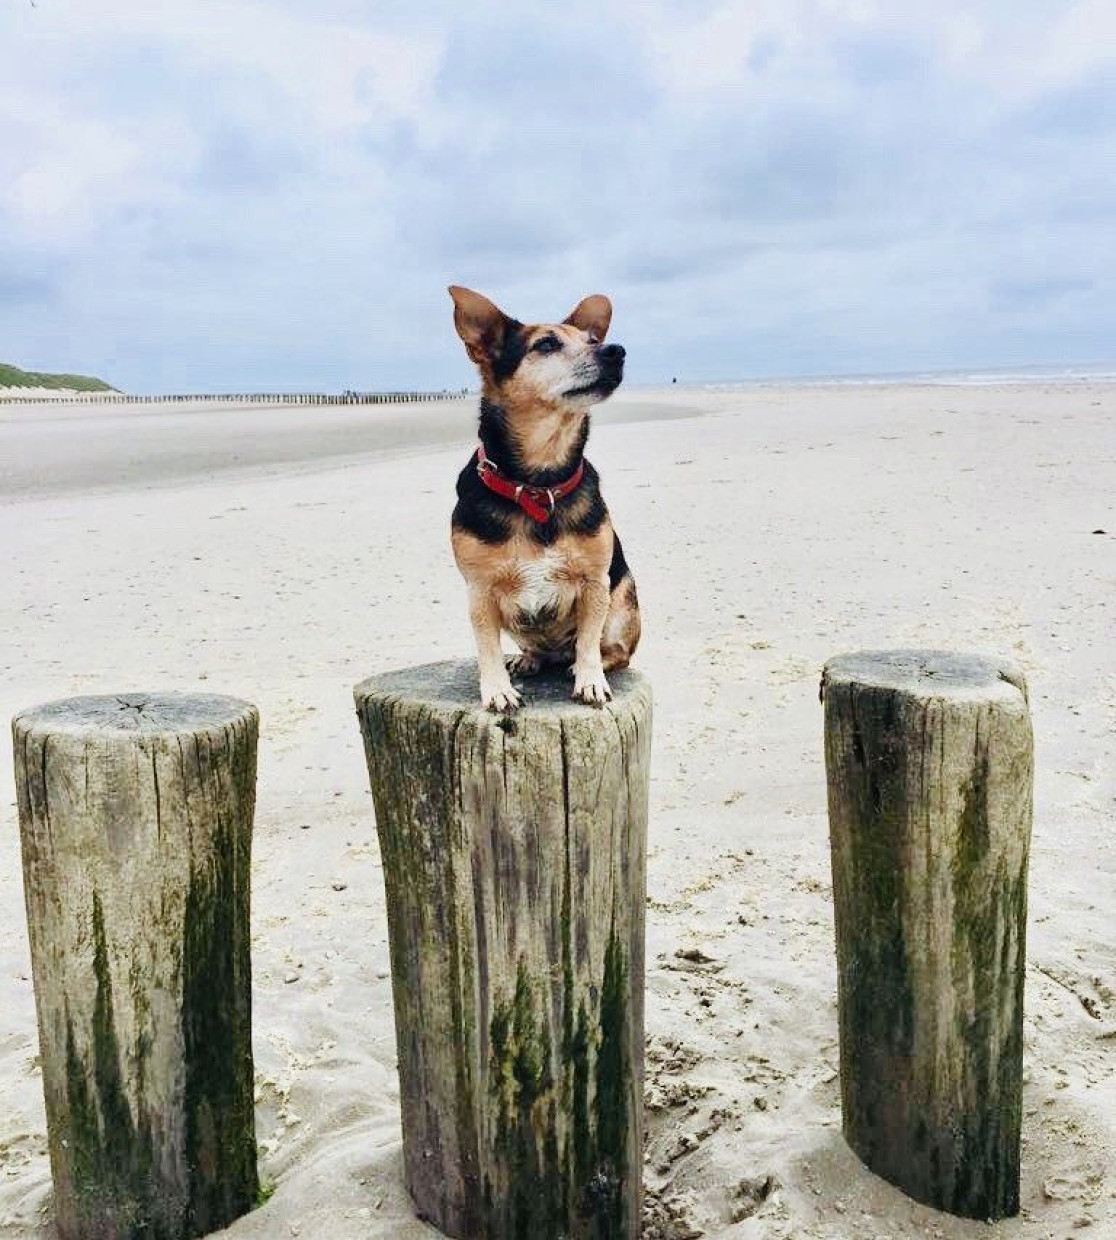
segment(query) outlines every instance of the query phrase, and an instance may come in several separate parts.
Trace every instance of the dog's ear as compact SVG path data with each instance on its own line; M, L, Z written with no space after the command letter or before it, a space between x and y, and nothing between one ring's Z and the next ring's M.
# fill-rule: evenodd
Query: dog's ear
M603 341L607 335L612 315L611 301L604 295L594 294L583 299L566 319L565 323L572 325L595 336L598 341Z
M447 288L454 303L454 319L455 327L466 348L466 352L473 361L477 363L498 353L503 341L505 333L513 321L486 297L472 290L459 286L452 285Z

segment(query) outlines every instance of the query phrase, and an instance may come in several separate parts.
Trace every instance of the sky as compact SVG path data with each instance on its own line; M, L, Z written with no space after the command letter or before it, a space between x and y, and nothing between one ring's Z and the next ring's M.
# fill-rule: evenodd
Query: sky
M558 321L588 292L606 292L615 303L612 337L627 346L631 383L1113 361L1116 353L1116 5L1110 0L737 0L613 0L522 3L306 0L0 0L0 359L32 369L89 372L133 392L438 388L471 385L474 373L453 331L447 283L474 286L524 322Z

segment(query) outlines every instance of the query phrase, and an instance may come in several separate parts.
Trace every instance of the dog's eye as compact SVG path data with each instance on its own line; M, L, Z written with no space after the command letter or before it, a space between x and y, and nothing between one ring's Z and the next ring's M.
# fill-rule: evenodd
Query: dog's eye
M542 354L547 354L559 351L562 347L561 343L556 337L550 336L546 336L535 342L532 346L532 351L538 352Z

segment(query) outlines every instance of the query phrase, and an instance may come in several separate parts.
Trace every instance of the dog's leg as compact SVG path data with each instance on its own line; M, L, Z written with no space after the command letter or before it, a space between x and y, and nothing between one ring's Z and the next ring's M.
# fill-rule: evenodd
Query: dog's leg
M608 613L610 600L607 574L602 574L600 578L587 578L582 584L577 603L577 634L573 670L575 681L573 697L590 705L601 706L611 697L602 662L601 649L602 634Z
M641 625L635 582L627 573L612 591L609 610L602 636L602 657L605 673L627 667L639 641Z
M482 706L490 711L503 712L514 710L521 705L521 698L511 683L500 642L501 618L498 604L488 593L480 591L470 591L469 612L474 631L478 655L480 690Z
M511 676L529 677L535 675L542 669L543 661L539 654L530 650L524 650L519 653L508 658L506 662L508 671Z

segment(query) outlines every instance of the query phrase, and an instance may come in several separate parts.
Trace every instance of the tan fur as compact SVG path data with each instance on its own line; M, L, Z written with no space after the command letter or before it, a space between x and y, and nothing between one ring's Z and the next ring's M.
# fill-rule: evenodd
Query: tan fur
M499 346L505 316L494 303L475 291L459 286L450 286L449 291L454 302L454 315L455 327L471 359L480 366L487 360L489 350Z
M584 298L562 324L532 326L527 329L528 353L514 375L501 385L494 380L491 357L499 351L508 317L485 296L460 286L451 286L455 327L480 373L482 394L504 408L523 463L530 468L544 468L551 461L565 457L580 434L590 405L581 406L557 399L541 381L555 362L530 352L530 345L546 333L561 337L564 347L561 365L569 370L606 338L611 319L611 302L600 293Z
M573 664L576 695L586 695L599 705L608 693L600 688L605 672L626 668L640 638L640 620L634 584L628 576L610 594L608 576L614 534L607 519L594 535L567 535L547 548L519 533L500 545L486 544L464 531L454 530L452 544L456 562L468 585L471 618L477 638L482 697L504 710L519 705L519 693L511 686L508 671L529 676L548 664ZM553 561L554 609L541 620L523 614L522 603L532 567L545 560ZM506 666L500 647L500 631L508 631L522 652Z
M634 581L628 576L617 585L611 596L609 613L602 636L602 656L605 673L626 668L638 644L641 633L641 623Z
M542 655L573 647L578 625L578 604L587 591L591 594L603 583L607 612L608 568L611 557L613 534L611 524L606 521L594 535L566 535L547 548L519 533L500 545L488 545L462 530L453 531L452 544L457 564L472 591L493 602L499 613L501 625L524 650ZM521 602L531 566L546 560L553 561L554 613L541 624L524 625Z
M601 341L605 339L611 320L612 310L611 303L607 297L599 294L593 294L583 299L565 321Z

